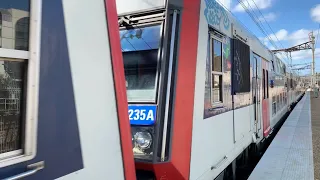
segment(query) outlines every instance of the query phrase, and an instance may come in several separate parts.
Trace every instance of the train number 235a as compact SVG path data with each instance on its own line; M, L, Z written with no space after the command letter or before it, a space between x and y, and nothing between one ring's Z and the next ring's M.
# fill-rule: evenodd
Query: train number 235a
M154 114L152 110L148 110L148 111L144 109L138 109L132 110L134 109L129 109L129 120L139 120L154 121L154 117L153 113Z
M156 106L150 106L152 105L147 106L143 105L129 105L128 108L129 119L131 124L133 124L140 125L138 124L144 125L153 124L156 119Z

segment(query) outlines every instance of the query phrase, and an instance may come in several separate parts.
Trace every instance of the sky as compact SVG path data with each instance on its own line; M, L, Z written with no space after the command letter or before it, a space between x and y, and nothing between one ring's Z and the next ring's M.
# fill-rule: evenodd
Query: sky
M29 11L29 8L30 0L0 0L0 8L5 9L13 8L22 10Z
M320 0L242 0L243 4L250 10L251 14L253 9L254 14L252 14L265 32L263 33L255 23L239 2L240 0L217 0L230 10L235 16L239 20L254 34L270 49L280 49L287 48L309 41L309 34L312 30L316 39L319 33L320 23ZM291 54L292 60L292 64L302 64L312 62L312 50L305 50L303 51L294 52ZM318 42L316 42L315 59L316 72L320 72L320 36ZM278 56L286 63L290 63L290 60L286 58L285 54ZM302 74L312 73L310 69L299 72ZM269 38L274 42L275 46L271 44ZM305 66L303 65L295 66L295 68Z

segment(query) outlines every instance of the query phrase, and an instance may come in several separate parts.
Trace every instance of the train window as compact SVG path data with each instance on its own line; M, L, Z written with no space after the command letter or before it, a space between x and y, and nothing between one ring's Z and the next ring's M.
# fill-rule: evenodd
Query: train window
M263 75L262 79L263 89L263 99L266 99L266 93L265 80L265 69L263 69Z
M276 113L276 98L274 95L272 98L272 115L275 115Z
M284 102L286 106L287 102L287 96L286 98L287 95L285 91L284 93Z
M277 95L277 113L280 109L280 95Z
M272 65L272 70L275 71L274 61L272 60L271 59Z
M128 100L130 102L139 102L143 101L148 102L155 102L156 98L158 66L158 51L159 49L161 36L160 35L161 28L161 24L154 24L156 25L136 27L129 29L124 29L120 30L121 47L122 49L125 72L126 83Z
M223 98L222 100L222 91L221 93L222 85L222 76L220 75L214 75L213 73L212 78L212 92L213 98L212 96L213 102L222 102Z
M212 45L211 56L212 81L211 90L211 95L212 101L214 104L223 102L223 83L222 56L222 42L219 41L213 38L211 38L211 42L210 44Z
M269 79L268 70L266 70L266 92L267 90L266 94L266 98L269 98Z
M37 0L2 0L0 4L0 167L6 166L32 159L35 155L37 135L36 137L38 110L39 66L40 32L41 1Z
M214 55L212 61L212 71L218 72L222 72L222 44L221 42L214 39L213 42L213 49Z

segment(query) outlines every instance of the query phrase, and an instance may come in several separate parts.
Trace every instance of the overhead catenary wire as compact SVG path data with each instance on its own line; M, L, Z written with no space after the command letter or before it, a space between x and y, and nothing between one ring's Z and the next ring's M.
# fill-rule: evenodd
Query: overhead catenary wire
M232 11L224 5L223 5L224 4L219 1L221 0L215 0L217 1L221 4L219 5L222 5L228 12L233 15L234 18L238 20L238 21L246 30L252 34L253 34L256 39L261 42L262 45L266 47L268 49L269 49L264 43L263 45L263 41L262 43L261 41L248 27L241 21L236 17L234 13L230 12Z
M276 35L276 34L273 30L268 22L260 10L260 9L257 5L254 0L252 0L252 1L257 9L261 16L264 20L268 26L269 28L275 36L275 37L279 43L282 48L284 49L285 48ZM259 19L258 20L261 22Z
M271 31L274 35L277 40L277 43L278 41L282 49L286 49L285 48L281 42L278 38L276 34L273 30L268 22L265 17L260 10L260 8L259 8L254 0L251 0L260 14L262 18L263 18L265 22L268 26ZM287 52L286 54L288 58L290 57L291 62L292 60L291 56L290 55L289 57ZM261 22L259 18L257 19ZM249 6L249 1L248 4Z
M253 9L248 1L245 1L248 3L248 7L243 3L245 2L241 0L237 0L243 8L246 11L253 21L258 27L261 31L266 37L274 48L277 49L279 49L275 42L274 42L270 36L267 32L256 14L255 14ZM285 60L287 64L289 64L287 60L287 58L283 57L283 54L280 54L284 60ZM252 14L250 11L248 8L251 8ZM255 15L256 17L256 18L252 16ZM276 37L276 34L273 35ZM261 26L260 24L261 23Z
M258 38L255 33L252 32L240 19L238 19L236 15L228 8L222 3L221 4L220 0L215 0L218 1L220 5L224 7L231 15L233 15L234 18L238 20L239 23L249 32L267 49L270 49L261 41L262 40ZM267 38L268 36L269 41L270 41L269 37L270 38L262 29L262 32ZM258 24L257 26L259 27Z

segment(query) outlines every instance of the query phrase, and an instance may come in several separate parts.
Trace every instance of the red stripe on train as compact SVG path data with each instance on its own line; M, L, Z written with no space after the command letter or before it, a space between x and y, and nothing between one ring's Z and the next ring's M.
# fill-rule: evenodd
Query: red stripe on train
M124 67L120 42L118 23L118 18L116 8L116 4L115 0L105 0L106 13L108 29L110 46L113 71L115 91L116 91L117 109L118 113L120 136L121 141L122 153L124 172L125 179L130 180L135 180L136 178L135 170L133 152L132 153L131 131L128 113L128 107L126 91L125 82Z

